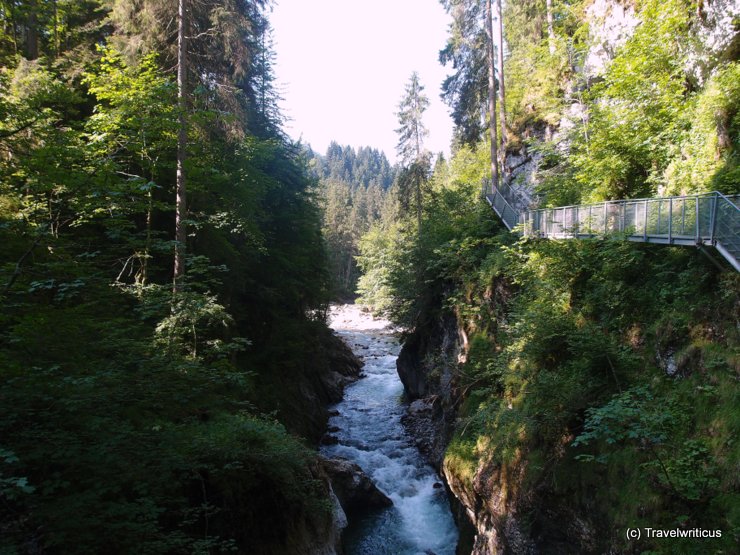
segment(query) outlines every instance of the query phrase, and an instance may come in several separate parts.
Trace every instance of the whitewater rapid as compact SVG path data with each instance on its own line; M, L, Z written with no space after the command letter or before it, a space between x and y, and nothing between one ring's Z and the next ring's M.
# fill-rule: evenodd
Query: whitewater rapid
M389 321L374 318L355 305L343 305L331 308L331 326L364 362L364 377L345 389L344 400L335 406L336 415L331 417L329 427L339 443L322 447L322 453L329 457L342 457L359 464L385 494L392 499L394 506L372 514L361 521L353 524L345 531L345 546L347 555L454 555L458 536L445 491L435 470L425 462L401 423L406 406L403 396L403 387L397 374L396 361L401 347Z

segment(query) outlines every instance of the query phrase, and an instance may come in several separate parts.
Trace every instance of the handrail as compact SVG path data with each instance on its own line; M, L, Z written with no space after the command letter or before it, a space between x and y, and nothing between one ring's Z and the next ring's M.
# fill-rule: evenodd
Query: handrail
M672 239L674 235L682 237L688 236L687 228L691 228L693 236L700 242L714 243L718 216L717 211L721 200L725 201L730 209L739 210L731 198L717 192L681 196L615 200L597 203L530 210L524 213L525 235L554 236L566 237L570 235L592 235L627 231L630 227L636 231L640 230L644 241L649 241L650 237L666 236ZM681 210L680 231L675 234L674 221L674 209ZM693 203L692 212L687 223L686 207ZM662 211L665 205L667 214ZM627 207L635 209L628 212ZM562 221L558 220L558 216L562 216ZM571 225L566 225L569 218Z
M740 210L740 207L737 206L731 199L731 198L725 195L718 191L714 191L714 192L710 194L714 194L717 195L726 201L733 206L736 210ZM732 195L732 198L740 198L740 195L735 194L737 195Z
M646 197L623 199L618 199L608 200L592 203L568 205L548 208L537 208L527 212L579 207L577 208L601 206L605 203L627 203L645 201L651 201L688 198L720 196L735 206L729 197L717 191L711 191L713 192L698 193L680 196L658 197ZM740 197L740 195L731 195L731 198Z
M505 185L503 184L504 192L497 186L491 183L490 180L484 180L484 195L486 199L507 228L511 231L519 224L519 213L512 205L510 195L504 193L512 191ZM488 183L490 183L491 192L487 194Z
M525 236L557 239L584 238L619 233L632 241L684 245L709 245L715 247L736 269L740 271L740 195L725 195L717 191L679 196L613 200L597 203L525 210L520 213L513 207L525 200L518 197L514 200L515 191L505 185L499 187L492 184L486 198L508 229L513 231L519 223Z

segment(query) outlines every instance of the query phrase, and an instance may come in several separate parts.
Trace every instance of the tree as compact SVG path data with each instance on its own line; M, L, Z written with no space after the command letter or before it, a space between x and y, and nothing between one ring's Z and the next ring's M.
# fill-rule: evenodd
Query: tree
M455 124L455 138L458 143L473 146L481 140L485 130L484 123L488 99L488 86L487 39L484 23L484 6L482 0L443 0L442 3L452 18L449 36L445 48L440 51L439 60L444 65L451 65L454 73L446 78L442 86L442 98L452 109L452 117Z
M501 0L497 0L497 16L499 24L498 67L499 72L498 79L499 100L500 114L501 136L501 170L505 171L507 134L506 125L505 91L504 76L504 41L503 18L502 4Z
M186 183L185 166L187 143L187 118L186 114L187 106L187 25L187 13L186 0L179 0L178 7L178 63L177 76L178 98L178 131L177 154L176 189L174 276L173 274L174 290L179 291L182 285L182 279L185 271L184 256L187 238L186 219Z
M495 71L495 47L493 33L492 11L491 0L486 0L486 7L485 11L488 60L488 80L489 122L491 147L491 171L492 187L498 186L499 179L497 145L498 141L497 137L496 108Z
M357 262L360 238L377 222L386 216L386 202L394 193L387 192L395 176L395 169L391 167L383 152L367 147L361 147L356 150L350 146L342 147L332 140L325 157L308 151L310 166L319 182L320 202L323 214L323 232L328 254L334 289L334 298L339 300L352 298L357 288L359 270Z
M400 126L396 131L399 136L397 151L403 167L399 179L402 197L407 200L404 204L408 205L410 190L414 190L418 229L421 230L422 210L422 187L428 178L430 167L430 154L424 147L424 139L429 134L422 120L423 114L429 105L429 99L424 93L424 86L420 83L418 72L413 72L407 85L397 113Z
M399 136L399 141L397 147L397 152L403 164L408 166L413 162L425 157L424 140L428 135L428 131L422 121L423 114L429 106L429 99L424 93L424 87L420 82L418 72L413 72L405 89L404 96L398 106L399 110L397 114L400 126L396 131Z
M440 62L444 64L452 63L455 73L446 79L442 87L442 97L452 108L456 139L462 144L473 146L482 140L485 129L484 122L488 119L488 128L491 138L491 173L493 184L497 183L499 178L496 103L496 49L493 32L493 17L491 0L442 0L442 4L453 19L447 44L440 54ZM503 38L501 39L499 56L500 78L503 74ZM506 121L502 99L502 122ZM504 90L502 85L499 91L503 99ZM502 128L502 140L505 132Z

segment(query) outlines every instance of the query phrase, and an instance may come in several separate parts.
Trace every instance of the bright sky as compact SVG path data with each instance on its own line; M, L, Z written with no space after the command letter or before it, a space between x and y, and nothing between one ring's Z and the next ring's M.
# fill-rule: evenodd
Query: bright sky
M396 157L398 106L411 73L417 71L431 103L423 119L430 132L425 145L432 153L449 152L452 124L448 109L439 97L441 84L450 70L439 65L437 52L445 46L449 19L438 0L279 0L270 18L274 31L276 55L276 85L284 99L280 106L289 120L285 129L294 138L310 144L315 151L323 154L332 139L343 145L375 147L381 150L394 162Z

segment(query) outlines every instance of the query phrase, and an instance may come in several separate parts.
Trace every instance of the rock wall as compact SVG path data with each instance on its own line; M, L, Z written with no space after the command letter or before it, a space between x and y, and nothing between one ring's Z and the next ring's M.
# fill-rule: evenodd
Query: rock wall
M281 392L279 419L290 431L307 439L317 446L326 429L329 415L328 406L341 400L345 386L359 379L362 363L344 342L327 329L322 329L317 335L312 352L306 352L302 358L303 372L292 371L288 374L275 377L276 383L273 387Z
M322 485L331 504L332 509L330 518L320 518L317 514L304 516L303 520L296 522L292 533L282 548L285 555L343 555L342 542L342 533L348 524L347 517L334 490L329 476L320 460L312 470L312 474Z
M447 490L451 497L452 507L460 533L460 539L457 551L458 555L497 553L503 553L503 543L494 522L503 506L496 507L497 501L486 492L469 487L444 465L444 454L453 433L461 394L455 376L458 364L465 361L467 348L467 334L453 314L446 314L418 328L406 338L397 362L398 372L407 394L412 401L402 422L422 453L442 474L446 482ZM489 497L493 504L489 506Z
M352 352L348 346L327 327L317 323L313 339L303 352L296 354L286 353L285 357L292 357L263 384L264 390L270 392L271 398L262 400L264 411L276 411L278 419L291 433L302 437L317 446L326 429L329 416L329 406L341 400L345 386L360 378L362 363ZM341 494L336 490L333 473L327 467L326 461L317 455L309 470L321 491L321 496L331 504L331 514L318 510L312 513L292 515L290 525L283 536L273 544L261 546L262 551L255 551L255 555L342 555L342 533L349 520L340 500Z
M444 451L451 437L454 427L455 404L457 397L456 391L455 368L464 351L467 339L459 335L456 318L452 315L446 315L430 323L407 337L397 361L398 372L406 393L412 402L403 420L404 425L409 429L421 452L437 470L441 470Z
M574 79L565 89L564 105L560 120L556 125L539 124L524 131L524 137L539 142L553 142L560 154L566 154L570 149L569 133L575 126L585 121L588 116L586 108L582 102L580 93L584 87L602 74L618 48L625 42L639 23L634 7L628 3L624 4L617 0L596 0L585 10L585 21L588 25L590 48L581 61L573 56L573 67ZM544 155L536 149L532 149L523 144L516 149L507 153L505 179L518 198L515 208L522 210L537 207L541 202L535 191L542 180Z
M398 360L398 372L412 401L403 422L422 452L443 475L460 533L457 555L527 555L540 553L563 554L598 552L597 527L582 508L571 507L568 501L553 496L544 484L526 485L522 482L527 463L525 453L517 465L504 468L489 459L480 459L471 477L461 476L444 456L455 429L458 409L466 394L456 378L458 366L467 362L468 338L471 331L453 313L446 313L415 330L406 340ZM502 303L509 294L500 283L494 294L494 302Z
M572 56L573 78L564 91L564 101L560 120L555 126L541 123L524 130L523 138L534 139L536 143L552 142L559 154L567 154L570 149L570 133L573 128L588 121L588 111L583 103L581 94L586 87L601 77L618 50L629 38L641 22L633 3L622 0L595 0L585 9L584 22L588 25L589 47L584 57ZM740 28L736 23L740 15L740 2L736 0L702 0L697 3L695 16L690 23L691 42L686 45L686 79L696 87L702 87L718 63L740 58ZM517 199L515 208L522 210L537 207L541 202L535 191L542 181L544 155L537 149L532 149L523 143L507 153L504 180L513 190Z

